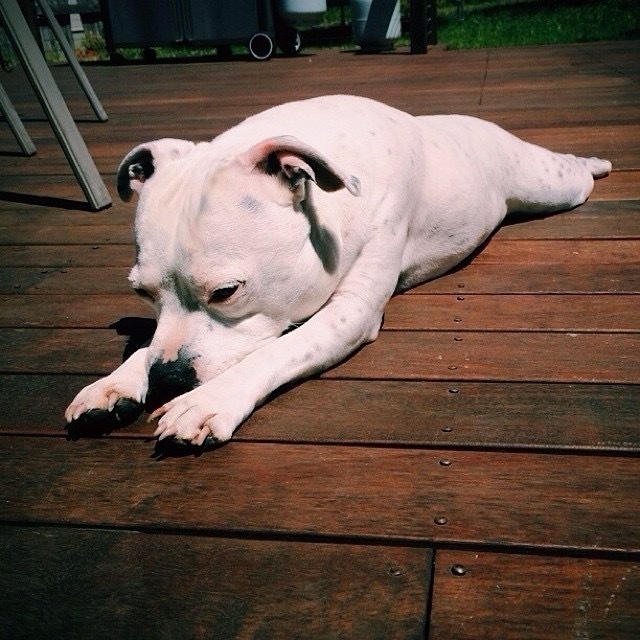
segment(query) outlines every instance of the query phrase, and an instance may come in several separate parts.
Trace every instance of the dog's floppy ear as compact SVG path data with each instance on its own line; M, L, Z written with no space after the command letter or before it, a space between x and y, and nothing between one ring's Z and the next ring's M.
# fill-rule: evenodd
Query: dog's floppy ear
M190 152L195 146L193 142L179 139L166 138L139 145L131 150L120 163L117 174L117 188L120 198L127 203L135 192L140 193L144 184L154 173L157 168L166 162L172 161Z
M310 179L325 191L332 192L345 188L354 196L360 196L360 182L357 177L347 174L336 166L312 147L292 136L280 136L267 139L255 145L241 157L241 161L252 170L256 169L270 175L278 175L288 182L292 191L302 182Z

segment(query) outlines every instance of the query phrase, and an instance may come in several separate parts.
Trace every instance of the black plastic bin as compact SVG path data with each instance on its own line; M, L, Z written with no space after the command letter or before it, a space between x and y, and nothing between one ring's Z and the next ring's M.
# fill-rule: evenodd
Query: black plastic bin
M222 47L234 44L245 44L255 59L264 60L270 58L275 48L276 29L270 0L101 0L105 19L107 47L113 58L117 47L133 46L148 49L152 47L180 44L204 44L216 47Z

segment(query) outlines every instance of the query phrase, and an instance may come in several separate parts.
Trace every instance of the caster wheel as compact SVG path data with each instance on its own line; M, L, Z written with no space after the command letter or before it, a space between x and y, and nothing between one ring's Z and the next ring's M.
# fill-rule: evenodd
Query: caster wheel
M262 33L256 33L251 38L249 42L249 51L253 58L257 60L267 60L271 58L274 50L274 43L272 39L268 34Z
M298 54L301 51L302 43L300 34L297 30L289 28L276 36L277 43L282 52L287 56L293 56Z

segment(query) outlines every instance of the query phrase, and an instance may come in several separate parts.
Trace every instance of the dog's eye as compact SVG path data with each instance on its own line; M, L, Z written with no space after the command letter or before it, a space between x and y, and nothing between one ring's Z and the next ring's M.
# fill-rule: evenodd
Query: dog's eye
M241 283L237 282L234 282L215 289L209 298L208 303L212 304L224 302L228 300L236 293L239 288Z

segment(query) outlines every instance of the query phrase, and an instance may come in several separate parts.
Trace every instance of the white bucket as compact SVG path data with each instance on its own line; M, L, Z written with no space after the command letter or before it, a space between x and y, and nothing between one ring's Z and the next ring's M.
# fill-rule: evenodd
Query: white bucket
M277 5L278 12L285 22L292 26L311 26L321 21L323 16L327 9L326 0L278 0Z
M390 46L394 40L401 36L401 22L400 1L396 3L386 34L371 34L365 42L364 37L365 27L373 0L351 0L351 13L352 33L354 41L359 45L365 48L385 48Z

